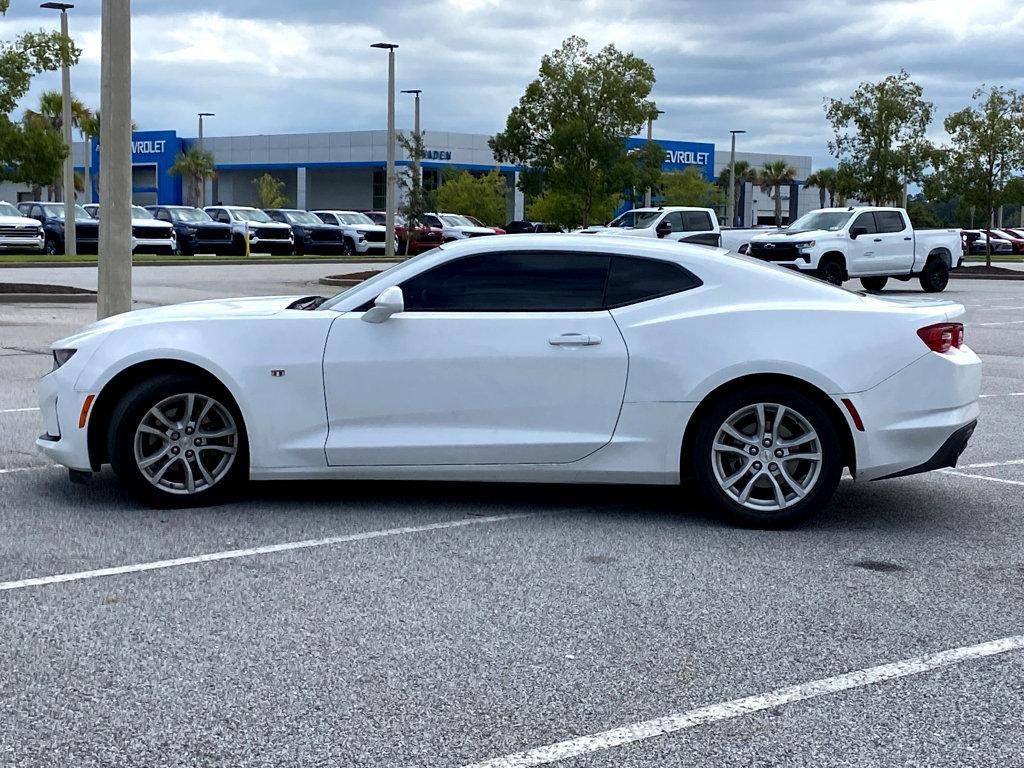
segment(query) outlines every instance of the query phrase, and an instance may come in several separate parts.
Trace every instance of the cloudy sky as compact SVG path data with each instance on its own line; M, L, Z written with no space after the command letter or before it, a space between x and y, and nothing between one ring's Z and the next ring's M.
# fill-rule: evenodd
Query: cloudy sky
M858 83L906 68L936 106L935 136L941 137L941 118L969 102L972 91L982 83L1024 88L1021 46L1024 39L1024 4L1018 0L897 0L890 2L823 0L546 0L219 0L133 0L133 112L140 129L172 129L194 137L196 111L217 112L207 123L207 135L247 134L384 128L385 118L386 55L367 46L380 39L398 43L397 88L422 88L424 129L492 133L502 128L507 112L536 73L540 57L573 33L597 46L611 42L648 60L656 70L654 97L663 111L655 132L660 137L714 142L724 148L730 128L747 129L742 149L812 154L816 165L829 165L823 97L848 95ZM79 0L71 15L72 34L85 51L72 76L74 93L91 106L99 103L99 0ZM39 10L37 0L13 0L6 18L0 18L0 39L58 23L56 12ZM40 90L59 87L59 74L38 77L25 105L35 101ZM411 126L411 96L398 105L398 127Z

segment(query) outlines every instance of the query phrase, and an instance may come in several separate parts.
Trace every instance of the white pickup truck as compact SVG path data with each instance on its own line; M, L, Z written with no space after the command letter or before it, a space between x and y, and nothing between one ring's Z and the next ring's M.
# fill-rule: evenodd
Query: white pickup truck
M751 236L747 252L749 256L813 274L837 286L851 278L859 278L865 290L880 291L890 277L907 281L916 276L925 292L941 292L947 286L950 270L959 268L963 262L960 231L956 229L914 230L904 209L860 206L856 207L819 209L805 214L783 230Z
M14 206L4 201L0 201L0 250L6 249L25 252L42 252L44 248L44 230L39 221L22 215Z
M606 225L586 227L581 233L602 236L616 236L657 238L717 247L720 245L721 231L715 212L709 208L673 206L632 209L622 214Z

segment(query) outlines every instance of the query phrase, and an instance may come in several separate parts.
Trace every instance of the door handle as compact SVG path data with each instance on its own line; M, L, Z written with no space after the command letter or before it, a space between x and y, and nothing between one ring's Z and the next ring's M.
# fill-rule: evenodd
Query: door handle
M602 340L600 336L577 333L568 333L555 337L551 337L548 341L550 345L557 346L591 346L600 344Z
M880 238L874 238L873 241L876 242L880 242L883 240Z
M906 241L911 241L912 239L912 237L908 237L910 236L902 238Z

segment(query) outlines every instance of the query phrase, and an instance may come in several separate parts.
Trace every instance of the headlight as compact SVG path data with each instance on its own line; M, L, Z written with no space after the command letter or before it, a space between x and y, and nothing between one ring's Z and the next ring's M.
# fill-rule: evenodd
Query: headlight
M185 233L189 235L196 235L198 228L190 225L184 228Z
M801 250L813 247L817 241L812 240L796 243L795 246L798 250Z
M52 352L54 361L52 371L56 370L66 363L75 353L77 349L54 349Z

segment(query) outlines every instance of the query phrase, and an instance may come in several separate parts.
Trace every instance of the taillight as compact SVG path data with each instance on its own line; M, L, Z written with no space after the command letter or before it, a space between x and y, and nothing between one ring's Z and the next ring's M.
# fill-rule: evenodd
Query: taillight
M932 351L943 353L949 352L952 348L960 348L964 340L964 328L962 323L939 323L922 328L917 331L919 336Z

